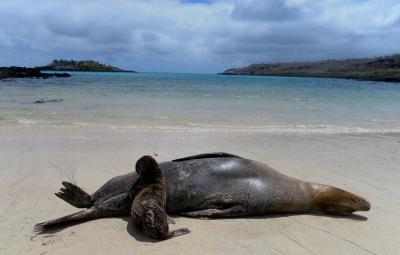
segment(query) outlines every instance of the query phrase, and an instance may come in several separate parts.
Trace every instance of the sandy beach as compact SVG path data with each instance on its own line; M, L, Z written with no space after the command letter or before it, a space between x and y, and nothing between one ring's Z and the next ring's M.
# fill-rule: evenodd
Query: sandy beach
M400 135L290 135L212 132L117 132L82 129L25 128L0 129L0 189L1 217L0 254L214 254L396 254L400 249L400 188L398 181L400 174ZM49 233L37 235L33 232L33 224L75 212L79 210L52 195L61 187L61 181L65 180L78 184L91 194L111 177L134 170L134 162L144 154L156 155L157 160L162 161L188 155L213 151L226 151L266 163L282 173L305 180L334 185L365 197L371 202L372 207L369 212L358 213L356 217L345 218L316 215L272 215L268 216L217 220L205 220L176 217L176 224L172 228L189 227L191 234L161 242L151 241L129 225L126 218L116 218L102 219L72 226Z

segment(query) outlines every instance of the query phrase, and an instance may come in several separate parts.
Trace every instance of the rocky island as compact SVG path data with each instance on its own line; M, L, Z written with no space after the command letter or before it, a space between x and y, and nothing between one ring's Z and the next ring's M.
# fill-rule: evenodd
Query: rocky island
M71 76L67 73L42 73L40 69L38 68L34 68L20 67L13 66L9 67L0 67L0 80L2 79L17 78L43 78L43 79L55 77L60 78L69 77Z
M43 66L38 68L45 71L79 71L102 72L137 72L135 71L129 71L118 68L113 66L100 63L98 61L88 60L79 61L71 60L57 59L52 61L49 65Z
M400 54L396 54L394 55L371 58L336 60L331 60L308 62L271 63L269 64L253 64L246 67L229 69L220 74L227 75L250 75L273 76L306 77L338 78L379 81L394 82L400 82Z
M95 72L131 72L136 73L136 71L129 71L118 68L110 65L106 65L92 60L87 60L81 61L58 59L60 60L54 60L49 64L45 66L40 66L31 68L27 67L19 67L15 66L5 67L0 67L0 79L15 78L37 78L66 77L70 77L71 75L64 72L72 71ZM53 73L48 71L57 71Z

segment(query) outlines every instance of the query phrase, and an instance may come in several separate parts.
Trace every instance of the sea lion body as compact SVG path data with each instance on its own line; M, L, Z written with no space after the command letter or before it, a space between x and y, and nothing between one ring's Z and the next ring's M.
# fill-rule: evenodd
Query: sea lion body
M190 216L190 212L211 209L221 209L236 208L232 213L232 216L254 215L281 212L302 212L307 211L310 199L305 189L303 182L284 175L261 163L243 158L233 157L228 158L210 158L173 162L167 162L160 165L166 174L167 192L167 212L175 214L184 213ZM174 185L167 185L170 183Z
M202 154L186 158L160 163L160 167L164 174L166 185L166 210L168 214L177 214L192 217L229 217L255 215L261 215L273 213L289 213L322 212L341 214L348 214L359 210L364 211L369 209L370 205L365 199L343 190L334 187L306 182L285 175L278 172L265 164L226 153L214 153L212 154ZM87 199L81 199L82 194L74 195L74 188L66 188L56 195L72 205L79 207L86 207L90 203L89 209L99 207L104 208L104 204L116 198L124 198L125 202L117 200L119 208L112 208L113 213L119 211L120 216L129 215L129 207L133 199L132 194L132 189L138 181L138 177L134 172L111 179L92 195ZM110 217L106 212L97 217ZM92 219L92 216L88 216L84 219ZM46 224L41 226L46 228Z

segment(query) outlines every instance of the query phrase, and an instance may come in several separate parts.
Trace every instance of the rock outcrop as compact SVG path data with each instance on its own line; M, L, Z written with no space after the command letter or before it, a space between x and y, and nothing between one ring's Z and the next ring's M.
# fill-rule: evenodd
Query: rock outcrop
M15 78L43 78L43 79L55 77L60 78L66 77L70 77L71 76L67 73L42 73L39 68L34 68L20 67L13 66L9 67L0 67L0 79Z

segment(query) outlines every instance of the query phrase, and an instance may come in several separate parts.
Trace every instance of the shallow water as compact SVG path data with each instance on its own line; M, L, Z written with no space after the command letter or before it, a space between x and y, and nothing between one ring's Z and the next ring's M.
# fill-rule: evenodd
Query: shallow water
M106 129L122 132L140 131L205 132L221 131L234 132L300 133L320 133L324 134L341 133L400 133L400 84L333 79L273 77L241 76L224 76L208 74L124 73L85 73L73 72L71 78L38 80L32 79L17 79L0 82L0 128L25 127L60 127ZM65 99L59 103L32 104L37 99Z

